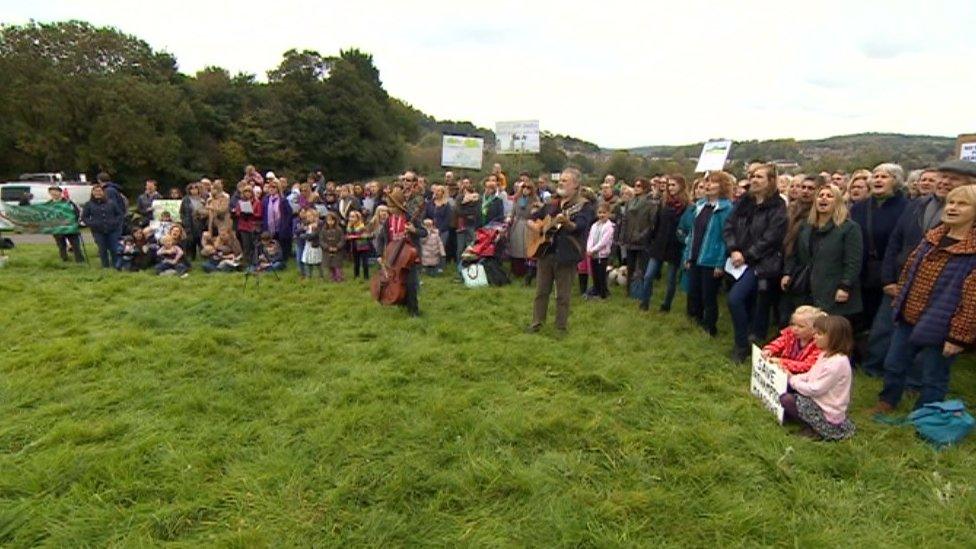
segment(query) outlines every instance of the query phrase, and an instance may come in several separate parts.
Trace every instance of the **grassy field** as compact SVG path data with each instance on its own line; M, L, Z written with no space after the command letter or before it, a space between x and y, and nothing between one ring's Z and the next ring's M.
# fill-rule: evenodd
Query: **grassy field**
M185 280L61 265L52 245L19 247L0 276L0 546L222 545L231 546L441 545L446 546L976 546L975 443L936 453L909 430L874 424L863 411L873 403L880 382L860 376L855 381L857 437L845 443L814 443L782 429L748 392L748 368L728 363L729 329L711 341L682 318L683 301L672 314L642 313L619 293L606 303L574 302L569 336L559 341L550 326L537 335L521 333L530 316L531 290L517 286L473 291L445 279L424 279L421 320L373 304L363 282L299 284L292 271L243 291L241 275L204 275L197 269ZM971 355L955 368L953 391L971 401L976 393Z

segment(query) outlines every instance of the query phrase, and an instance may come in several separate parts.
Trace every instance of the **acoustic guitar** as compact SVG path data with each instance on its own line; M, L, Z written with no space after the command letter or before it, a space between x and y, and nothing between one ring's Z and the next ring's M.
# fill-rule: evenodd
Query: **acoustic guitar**
M544 255L553 243L555 236L562 228L562 224L556 222L556 216L548 215L544 218L539 220L533 220L528 222L529 231L527 231L526 240L526 249L528 257L536 258ZM580 212L587 202L586 200L581 200L567 208L559 211L571 220Z

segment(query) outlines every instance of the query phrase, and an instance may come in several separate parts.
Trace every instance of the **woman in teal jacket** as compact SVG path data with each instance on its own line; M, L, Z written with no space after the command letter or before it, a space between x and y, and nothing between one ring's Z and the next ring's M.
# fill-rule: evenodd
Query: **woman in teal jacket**
M728 255L722 233L725 222L732 209L732 204L729 198L736 179L726 172L712 172L705 179L705 197L694 204L694 219L685 241L684 254L684 264L688 272L689 283L687 305L687 314L696 320L709 335L713 336L717 335L717 326L718 310L717 299L720 286L724 273L724 266Z

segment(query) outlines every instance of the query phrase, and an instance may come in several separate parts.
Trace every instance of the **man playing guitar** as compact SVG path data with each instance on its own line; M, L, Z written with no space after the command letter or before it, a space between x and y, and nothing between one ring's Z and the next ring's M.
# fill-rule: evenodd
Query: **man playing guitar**
M570 305L576 274L576 264L584 258L587 233L595 217L594 205L579 194L582 177L580 171L574 168L567 168L560 175L557 192L558 197L530 217L534 220L532 227L540 231L548 229L547 242L551 235L551 241L539 247L537 254L537 289L534 301L532 323L527 327L527 332L537 332L545 321L550 297L554 284L556 291L556 312L555 327L561 333L565 333L570 310ZM544 222L546 218L550 220L548 224Z

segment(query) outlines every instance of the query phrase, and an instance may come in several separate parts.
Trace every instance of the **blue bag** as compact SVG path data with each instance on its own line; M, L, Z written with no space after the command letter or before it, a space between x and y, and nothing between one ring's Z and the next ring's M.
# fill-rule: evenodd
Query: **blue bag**
M914 425L920 437L940 448L949 445L957 444L971 431L976 424L976 420L967 412L962 401L958 400L951 400L940 402L933 402L924 405L907 416L906 422Z

